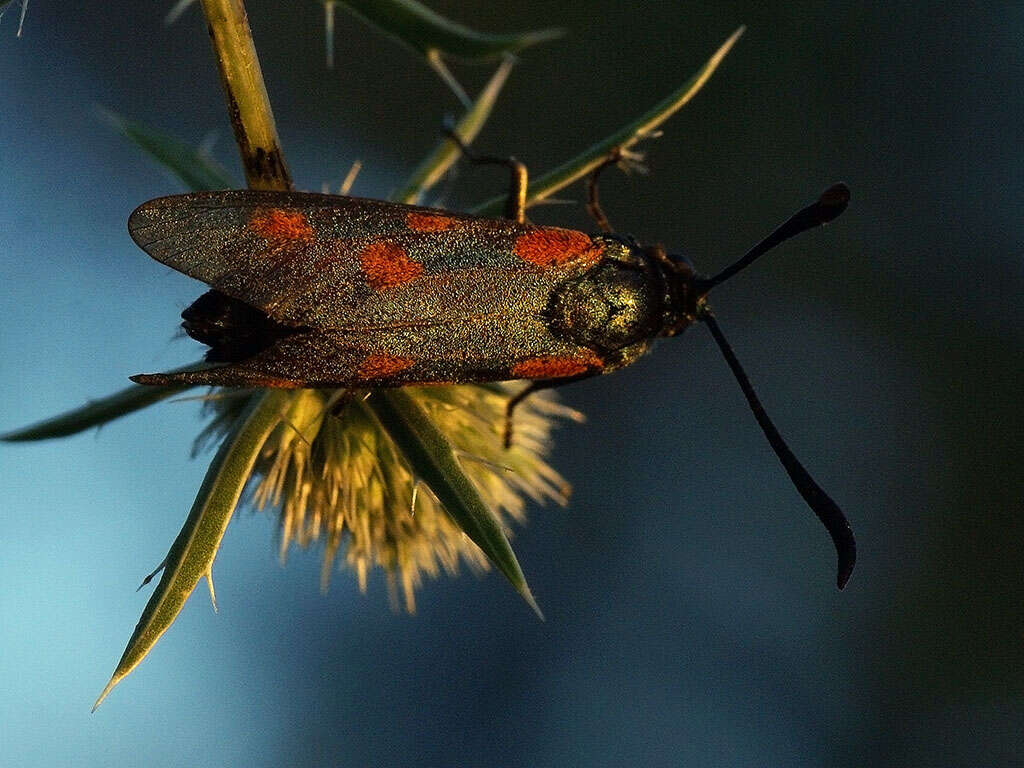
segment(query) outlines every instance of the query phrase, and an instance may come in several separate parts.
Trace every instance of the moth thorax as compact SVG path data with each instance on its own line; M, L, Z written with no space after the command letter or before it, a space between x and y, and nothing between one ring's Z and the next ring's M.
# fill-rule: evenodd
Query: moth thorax
M697 276L688 260L678 256L668 255L662 261L663 276L666 289L662 325L659 335L666 336L675 336L697 321L698 307L703 298L695 283Z
M583 275L566 281L556 288L548 305L547 316L551 331L557 336L602 352L616 351L657 334L661 323L663 289L657 276L635 264L607 259Z

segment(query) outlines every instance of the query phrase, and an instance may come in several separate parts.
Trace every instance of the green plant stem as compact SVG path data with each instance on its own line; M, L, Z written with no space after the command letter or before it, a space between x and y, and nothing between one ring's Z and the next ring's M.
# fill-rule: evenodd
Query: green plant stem
M253 189L288 191L292 189L292 181L283 157L273 115L247 17L241 0L201 0L226 97L229 115L249 187Z

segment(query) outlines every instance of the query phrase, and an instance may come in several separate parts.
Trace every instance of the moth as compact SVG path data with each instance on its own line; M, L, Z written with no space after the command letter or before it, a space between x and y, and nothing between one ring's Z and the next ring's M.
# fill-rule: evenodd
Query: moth
M609 232L597 234L531 224L525 217L525 169L513 167L513 190L506 218L488 218L370 199L309 193L238 190L184 194L151 200L132 212L128 225L133 240L154 259L211 287L182 313L186 334L209 347L204 369L132 376L140 384L240 387L366 389L414 385L528 380L527 386L509 399L505 435L511 442L514 407L534 391L613 372L638 360L658 337L674 337L696 322L708 325L769 441L802 496L828 529L838 551L838 586L844 587L852 571L856 553L853 533L843 513L797 461L766 414L706 302L710 290L789 237L834 219L846 208L850 192L844 184L832 185L817 201L798 212L736 262L712 277L699 276L687 259ZM603 221L594 186L591 202Z

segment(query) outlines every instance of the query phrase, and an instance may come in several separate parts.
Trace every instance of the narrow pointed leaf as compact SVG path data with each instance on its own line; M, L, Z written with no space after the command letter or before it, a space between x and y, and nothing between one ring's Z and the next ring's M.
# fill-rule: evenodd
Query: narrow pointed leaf
M746 27L740 27L729 37L702 67L684 84L636 120L530 184L527 195L528 205L546 198L587 175L603 162L615 147L629 148L654 131L684 105L690 101L709 79L744 31ZM500 215L505 206L505 199L499 196L477 207L473 212L481 215Z
M325 12L324 23L326 53L325 66L329 69L333 69L334 65L334 38L335 16L334 12L336 3L332 0L328 0L323 3Z
M172 8L168 12L164 19L165 25L169 26L175 23L196 0L178 0Z
M199 581L210 573L218 548L264 442L279 422L292 394L284 390L269 390L254 397L235 430L225 439L209 468L185 524L169 550L161 578L142 615L110 680L93 707L94 711L116 685L142 661L165 631L171 626Z
M413 204L419 202L420 196L437 183L459 157L461 151L451 139L445 138L436 148L418 167L404 188L391 197L398 202ZM506 59L500 65L486 86L470 108L454 126L455 133L467 144L473 141L489 117L498 96L507 79L513 65L513 59Z
M426 63L433 69L438 76L452 91L466 109L470 109L471 103L468 95L461 84L448 67L443 57L439 51L435 49L427 52L425 58Z
M179 178L188 189L195 191L228 189L238 187L236 183L222 166L202 152L187 143L101 108L100 113L113 127L134 143L159 164Z
M478 32L448 19L413 0L340 0L342 6L386 34L425 56L432 51L466 61L477 61L498 58L506 54L513 54L530 46L562 37L564 30L550 29L505 35L493 35Z
M57 416L17 430L0 435L0 440L11 442L29 441L68 436L116 419L172 396L189 387L185 386L151 386L133 385L118 392ZM194 370L198 365L189 365L175 371Z
M16 36L21 38L24 25L25 18L27 10L28 0L21 0L21 8ZM12 0L0 0L0 20L3 16Z
M486 505L460 465L449 442L410 395L402 390L375 391L366 403L408 463L413 475L429 487L451 517L504 575L537 614L543 618L531 593L519 564L499 521Z

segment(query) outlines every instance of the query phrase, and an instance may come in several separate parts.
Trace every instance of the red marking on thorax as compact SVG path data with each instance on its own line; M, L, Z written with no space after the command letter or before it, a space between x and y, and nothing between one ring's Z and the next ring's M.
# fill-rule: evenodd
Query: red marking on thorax
M409 228L418 232L435 232L449 230L457 227L460 223L455 218L438 214L429 214L414 211L409 213L406 218L406 223Z
M357 255L368 283L376 290L399 286L414 279L423 272L423 265L409 258L403 249L393 242L380 241L368 245Z
M576 356L545 356L527 359L520 362L513 366L510 372L512 377L520 379L542 379L571 377L594 370L600 370L604 364L602 359L588 350L584 350Z
M259 236L270 239L306 239L312 237L312 229L304 214L297 211L287 211L279 209L266 209L256 211L250 219L250 226Z
M378 379L392 375L408 368L415 364L415 360L384 354L371 354L363 360L357 369L356 376L361 380Z
M603 248L595 243L588 235L577 231L555 228L537 228L529 231L517 238L514 245L514 251L519 258L543 268L547 268L575 261L586 263L592 263L600 260Z

